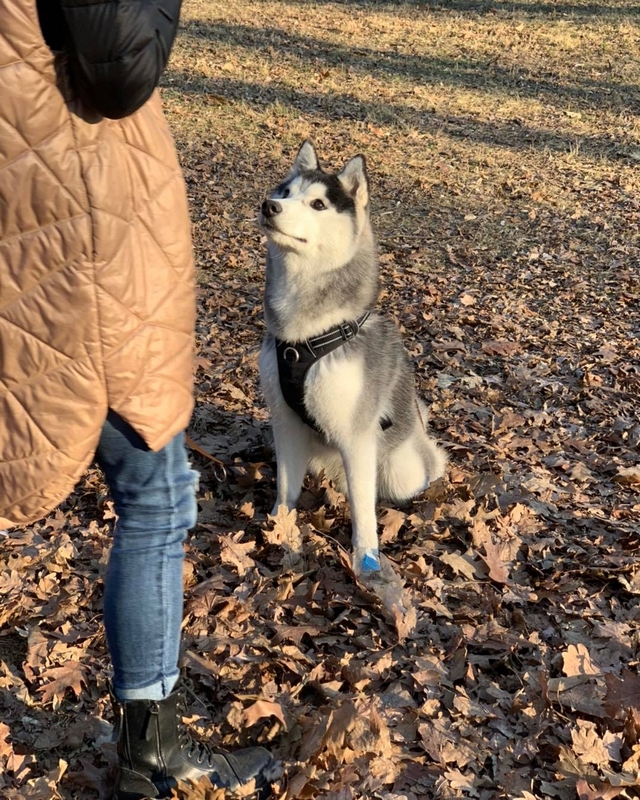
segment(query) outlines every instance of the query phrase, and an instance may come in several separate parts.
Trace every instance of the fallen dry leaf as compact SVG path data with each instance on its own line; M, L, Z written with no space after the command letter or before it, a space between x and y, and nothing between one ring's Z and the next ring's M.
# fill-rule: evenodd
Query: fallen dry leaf
M417 611L409 594L404 587L404 581L396 572L391 562L384 554L380 554L381 571L377 573L367 573L359 576L358 580L363 587L380 602L384 613L394 624L400 642L404 641L414 630L417 623Z
M343 748L346 735L350 732L355 724L357 717L357 710L353 700L345 700L334 713L332 717L331 722L323 740L323 745L329 753L337 757Z
M519 351L520 345L516 342L505 340L489 340L482 343L482 349L486 354L494 355L509 356Z
M13 753L12 743L7 740L11 733L9 726L4 723L0 723L0 758L7 757Z
M78 661L70 659L61 666L48 669L40 676L44 679L53 679L38 690L42 695L42 701L46 703L52 700L54 707L59 706L68 688L71 688L78 698L81 693L83 684L86 684L86 667Z
M286 506L280 505L275 516L268 515L268 520L275 522L273 528L265 527L263 533L266 541L273 545L281 547L283 551L283 568L290 570L297 568L303 562L303 541L301 531L296 523L297 513L295 509L289 511Z
M619 677L610 673L605 674L605 680L607 689L604 704L606 711L615 718L622 716L629 710L640 713L640 675L624 669Z
M379 518L379 522L383 525L383 530L380 536L380 543L383 545L392 541L396 538L399 531L406 519L406 514L398 509L386 508L383 513Z
M184 4L178 37L161 89L190 199L197 281L195 405L188 435L229 466L223 483L211 459L193 448L189 455L200 474L198 522L187 538L183 668L191 687L189 721L197 736L222 748L264 743L284 762L288 776L273 791L280 800L417 800L444 797L574 800L579 780L601 793L638 794L640 715L629 678L637 674L640 575L638 473L638 341L634 327L640 295L640 174L632 120L640 83L634 3L570 3L549 14L550 3L279 3L264 26L265 3L202 0ZM352 527L350 503L323 477L305 477L290 545L269 542L276 481L275 453L257 370L264 325L265 240L254 223L263 194L287 174L301 139L312 136L328 170L340 169L350 156L363 152L371 170L371 214L382 265L376 311L400 327L419 393L429 407L429 431L449 452L448 473L407 504L381 503L381 537L396 576L377 593L355 579L348 564ZM101 472L91 467L69 499L44 521L0 532L0 720L12 730L0 743L0 797L23 800L27 792L84 800L108 800L115 751L91 719L111 720L102 606L115 515ZM71 689L43 703L44 672L71 660L86 666L79 696ZM258 699L280 704L289 729L274 715L247 726L243 711ZM346 731L322 745L342 706L350 701ZM190 797L222 800L220 791L204 788ZM56 777L59 756L73 770ZM146 183L132 180L142 204Z
M640 466L638 465L628 467L620 467L613 479L618 483L629 486L634 486L640 484Z
M602 669L593 661L589 652L584 644L580 643L576 645L570 645L563 654L563 673L569 677L576 676L596 676L602 674Z
M608 766L611 761L620 761L621 737L607 731L603 738L598 735L595 723L579 720L577 729L572 731L572 742L573 750L584 763L600 766Z
M476 580L483 577L481 571L479 571L478 566L471 554L468 553L462 554L455 553L444 553L439 556L440 560L449 566L458 574L463 575L469 580Z
M594 788L584 778L577 780L576 789L578 800L610 800L620 795L624 790L625 786L614 786L603 784Z
M486 524L481 520L474 520L471 531L475 546L484 548L484 554L479 550L479 555L487 565L489 569L489 577L498 583L504 584L509 582L509 565L504 562L501 547L495 542L491 533Z
M309 764L303 767L298 767L292 776L288 780L285 792L282 797L282 800L298 800L306 795L302 794L308 785L315 777L317 772L317 767L313 764Z
M285 731L287 727L284 713L281 705L277 702L262 700L258 700L250 706L244 709L243 714L246 725L250 727L255 724L258 720L266 717L275 716L282 724Z
M300 646L302 639L306 635L312 639L321 633L321 628L311 625L273 625L274 629L276 630L276 634L271 641L272 645L277 645L284 641L288 640L293 641L296 645Z
M179 782L177 789L172 789L171 798L179 798L179 800L224 800L228 793L223 789L214 787L208 776L204 776L197 781Z
M240 539L244 537L244 532L241 531L236 534L226 536L220 535L219 539L221 547L220 557L222 562L233 565L237 570L239 575L242 576L249 570L255 568L255 562L248 554L254 551L256 546L253 541L241 542Z

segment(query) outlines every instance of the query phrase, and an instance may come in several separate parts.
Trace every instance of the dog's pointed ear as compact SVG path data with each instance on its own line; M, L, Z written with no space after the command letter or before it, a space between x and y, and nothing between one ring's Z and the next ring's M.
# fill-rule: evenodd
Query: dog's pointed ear
M290 174L290 178L305 171L315 171L320 169L318 157L315 149L310 140L305 140L301 146L294 161Z
M369 185L366 167L366 162L364 156L358 155L351 159L337 176L346 191L354 200L357 206L365 207L368 203L369 199Z

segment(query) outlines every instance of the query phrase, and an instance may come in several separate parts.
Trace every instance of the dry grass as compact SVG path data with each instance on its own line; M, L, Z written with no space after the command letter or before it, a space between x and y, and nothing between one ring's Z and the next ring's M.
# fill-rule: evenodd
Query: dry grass
M636 57L640 43L637 8L623 2L600 8L592 4L488 3L411 4L270 2L250 3L189 2L184 11L184 28L165 81L167 105L181 146L187 151L211 140L214 158L223 147L238 174L229 213L236 207L241 217L253 217L258 199L304 137L310 136L333 166L356 150L366 153L372 170L377 208L390 213L377 220L383 240L394 232L409 233L425 247L425 269L441 267L447 238L451 245L461 237L494 256L512 256L531 241L545 247L547 234L528 217L552 215L560 221L597 216L602 210L601 194L613 180L618 194L609 223L620 230L629 226L628 206L638 195L640 65ZM463 220L470 212L482 219L469 226ZM515 205L508 184L522 194Z

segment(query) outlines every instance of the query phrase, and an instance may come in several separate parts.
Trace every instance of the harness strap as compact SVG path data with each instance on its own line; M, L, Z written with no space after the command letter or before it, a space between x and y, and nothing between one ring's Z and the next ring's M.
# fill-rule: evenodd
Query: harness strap
M321 434L318 424L308 415L304 402L304 380L309 369L321 358L357 336L372 312L368 311L355 320L342 323L337 327L319 336L294 344L276 339L276 350L280 385L285 401L307 425Z

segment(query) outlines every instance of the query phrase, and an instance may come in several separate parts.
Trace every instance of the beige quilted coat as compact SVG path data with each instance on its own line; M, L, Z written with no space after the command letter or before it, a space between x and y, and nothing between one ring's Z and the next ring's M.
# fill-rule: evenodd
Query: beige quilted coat
M0 0L0 528L33 521L45 515L67 496L93 458L108 407L116 411L138 431L153 450L159 449L187 425L192 409L192 353L195 306L190 228L184 186L174 147L157 95L132 116L116 122L92 116L57 81L54 59L41 35L34 0Z

